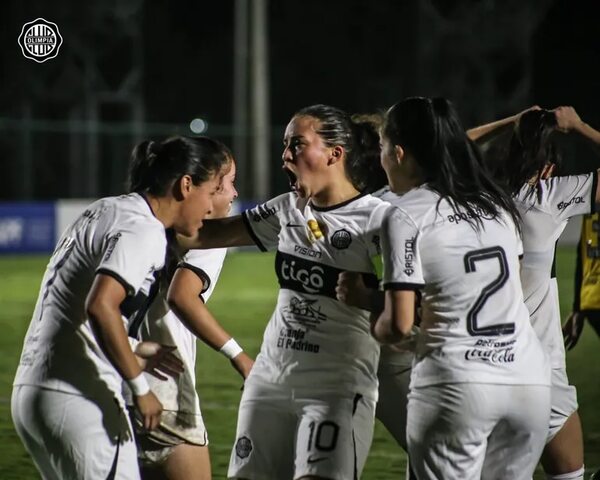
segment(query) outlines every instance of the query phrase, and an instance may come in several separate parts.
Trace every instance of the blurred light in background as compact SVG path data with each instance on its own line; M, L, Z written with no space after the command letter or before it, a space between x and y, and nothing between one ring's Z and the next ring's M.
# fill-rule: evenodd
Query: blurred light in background
M208 123L204 120L200 118L195 118L190 122L190 126L189 126L191 131L196 134L201 134L205 132L206 131L208 127Z

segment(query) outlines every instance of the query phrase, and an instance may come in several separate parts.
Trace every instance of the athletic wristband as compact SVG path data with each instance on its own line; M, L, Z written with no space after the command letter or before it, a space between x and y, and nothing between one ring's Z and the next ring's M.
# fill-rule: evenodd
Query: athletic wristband
M143 372L136 377L132 379L126 380L129 386L135 396L143 396L147 394L150 390L150 388L146 378Z
M230 360L234 358L242 352L244 351L237 342L231 337L220 349L219 351Z

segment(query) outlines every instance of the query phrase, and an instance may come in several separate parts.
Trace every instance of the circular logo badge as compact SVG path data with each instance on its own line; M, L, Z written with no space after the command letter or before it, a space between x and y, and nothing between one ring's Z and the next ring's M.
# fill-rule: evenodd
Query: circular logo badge
M350 233L345 229L341 229L334 232L331 238L331 243L333 247L340 250L348 248L351 244L352 240Z
M250 439L245 436L241 436L237 441L235 447L236 455L241 458L247 458L250 454L252 450L252 443Z
M63 40L57 25L42 18L37 18L36 20L24 24L18 38L18 42L25 57L40 63L42 63L57 56Z

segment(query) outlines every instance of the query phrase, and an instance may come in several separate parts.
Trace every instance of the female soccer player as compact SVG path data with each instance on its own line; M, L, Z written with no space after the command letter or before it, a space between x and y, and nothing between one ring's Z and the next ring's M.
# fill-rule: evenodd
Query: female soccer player
M451 104L445 99L410 98L396 104L387 112L382 135L382 160L392 191L407 191L387 214L382 227L382 252L384 263L385 306L381 313L374 315L373 334L381 342L392 343L409 334L414 324L416 291L421 291L421 332L418 336L409 397L407 435L411 464L418 478L499 478L530 479L543 447L549 414L549 369L542 349L530 324L520 285L518 257L521 252L517 211L512 199L493 183L482 164L478 151L468 138Z
M600 133L583 122L572 107L560 107L553 111L541 110L528 112L522 115L511 138L508 153L502 161L491 163L496 179L504 184L513 195L523 220L523 234L524 254L521 273L525 301L531 315L531 322L550 358L552 387L551 393L552 409L546 446L542 458L542 464L549 479L584 479L583 442L575 388L569 385L565 364L565 352L562 337L557 285L553 266L556 242L571 216L593 213L595 207L600 201L600 191L597 180L598 172L575 176L549 177L559 161L554 141L557 130L577 132L595 143L600 145Z
M174 479L211 479L211 471L207 434L201 412L195 382L196 336L231 360L233 367L246 379L253 361L218 323L205 305L211 295L218 280L227 249L207 250L191 250L179 263L175 255L168 256L163 273L170 285L167 296L167 288L161 289L149 310L147 319L141 326L140 339L174 346L185 367L184 373L176 378L157 379L148 374L146 376L151 388L164 406L159 427L152 431L146 431L139 422L134 425L143 477ZM219 145L228 159L222 185L218 193L214 195L212 213L206 218L220 218L228 215L237 193L234 184L236 169L232 155L224 145ZM169 271L169 263L174 263L175 272ZM172 309L163 314L167 302Z
M337 302L335 290L338 273L343 270L361 272L371 279L375 279L371 256L378 254L378 229L386 205L378 199L360 193L376 159L367 152L378 152L378 134L365 124L356 124L341 110L326 105L315 105L301 110L294 115L285 131L283 162L293 190L232 218L207 222L208 231L190 245L205 247L257 244L262 250L276 249L275 267L280 287L276 308L267 326L261 350L245 384L239 411L236 439L227 476L235 478L355 479L361 474L372 437L377 386L376 376L379 348L369 332L369 312Z
M132 177L138 178L132 194L101 199L90 206L63 235L47 267L14 382L12 401L12 416L17 431L43 477L56 479L139 478L136 450L122 395L122 382L126 381L133 393L135 406L146 429L154 429L158 424L162 406L150 389L128 341L126 327L149 292L156 272L163 267L166 245L165 228L171 228L182 234L192 235L202 224L202 220L212 207L212 199L221 184L220 172L228 158L208 140L183 137L175 137L159 143L145 141L134 149L131 166ZM178 365L174 362L171 369L177 371Z

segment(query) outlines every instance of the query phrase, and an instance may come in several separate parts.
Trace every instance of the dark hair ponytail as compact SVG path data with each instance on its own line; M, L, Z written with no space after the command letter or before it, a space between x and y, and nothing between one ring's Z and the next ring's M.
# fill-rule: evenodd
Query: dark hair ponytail
M196 137L174 136L162 142L144 141L134 147L132 154L129 171L128 192L144 192L158 196L165 195L171 185L184 175L190 175L194 184L198 185L208 180L215 174L221 171L224 166L229 163L232 157L231 153L227 147L219 141L206 137Z
M499 181L505 183L512 194L516 194L532 177L541 175L545 167L549 164L560 165L561 157L557 146L554 140L556 132L556 119L553 112L546 110L533 110L523 113L514 128L504 160L494 172ZM531 186L530 194L536 191L538 186L537 182Z
M440 199L446 199L455 210L461 208L469 212L468 220L476 229L483 224L480 215L481 211L488 216L498 217L501 209L506 210L514 220L516 226L520 230L520 215L509 193L496 184L484 164L479 149L468 137L451 102L443 98L434 98L412 97L397 103L387 111L382 134L395 145L401 145L415 160L420 169L425 182L429 187L440 195Z
M378 130L375 122L360 116L354 118L344 111L332 106L319 104L306 107L296 112L295 117L308 116L319 120L319 126L317 132L327 146L330 147L338 145L343 147L345 151L345 171L348 178L355 188L362 192L376 190L386 184L385 173L381 168L379 162L379 155L380 151ZM383 182L380 186L373 188L374 185L378 185Z

